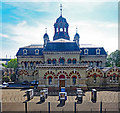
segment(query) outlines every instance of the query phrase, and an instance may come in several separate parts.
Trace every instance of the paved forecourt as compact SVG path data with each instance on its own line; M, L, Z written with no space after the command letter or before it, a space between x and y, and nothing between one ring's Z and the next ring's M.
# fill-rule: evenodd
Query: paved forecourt
M117 111L119 108L119 104L118 106L119 101L118 97L120 92L104 91L99 91L97 94L97 101L96 103L92 103L91 100L91 92L86 92L84 97L83 98L83 103L81 104L77 104L76 108L78 112L79 111L98 111L100 106L100 101L104 102L103 103L103 110L112 111ZM38 96L34 96L34 98L28 102L28 111L47 111L48 109L48 102L52 102L49 104L51 104L50 109L51 107L51 111L74 111L74 102L78 101L74 99L77 97L75 96L68 96L65 105L61 107L58 107L59 103L58 98L58 96L48 96L47 100L44 103L40 104L40 97ZM27 90L13 89L2 89L2 110L5 111L24 111L24 106L23 102L27 99L24 95L26 91Z

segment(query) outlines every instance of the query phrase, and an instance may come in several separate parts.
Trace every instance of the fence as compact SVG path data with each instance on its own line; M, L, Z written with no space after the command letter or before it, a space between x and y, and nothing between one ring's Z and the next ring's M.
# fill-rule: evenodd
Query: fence
M120 113L120 109L113 107L112 106L113 104L117 106L119 104L117 103L112 103L111 106L108 107L104 107L105 104L110 104L108 103L93 103L95 104L90 103L86 103L78 104L75 102L66 102L64 106L58 106L59 104L59 102L47 102L41 103L38 101L37 103L33 102L17 103L2 103L2 108L3 106L2 111L3 109L2 113Z

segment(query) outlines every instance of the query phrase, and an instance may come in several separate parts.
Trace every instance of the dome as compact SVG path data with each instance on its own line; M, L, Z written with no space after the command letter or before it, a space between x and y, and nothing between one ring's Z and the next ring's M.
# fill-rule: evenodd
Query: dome
M64 17L60 16L61 17L57 18L56 23L64 22L67 23L66 19Z
M56 27L60 26L58 27L64 27L62 26L68 27L69 26L65 18L61 16L58 18L57 19L55 24L53 25Z
M44 38L49 38L48 34L46 32L43 37Z
M77 32L74 37L76 37L80 38L79 34Z

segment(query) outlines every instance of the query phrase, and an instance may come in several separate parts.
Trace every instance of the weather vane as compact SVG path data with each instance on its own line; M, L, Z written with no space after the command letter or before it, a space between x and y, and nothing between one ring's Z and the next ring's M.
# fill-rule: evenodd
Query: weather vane
M60 9L61 15L62 17L62 4L60 4Z
M76 26L76 34L78 32L78 28Z
M45 28L45 33L47 33L47 28Z

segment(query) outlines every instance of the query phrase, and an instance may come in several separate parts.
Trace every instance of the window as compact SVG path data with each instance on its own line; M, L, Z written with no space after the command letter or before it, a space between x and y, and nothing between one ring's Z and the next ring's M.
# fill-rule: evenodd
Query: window
M24 56L25 55L27 55L27 50L25 48L23 51Z
M52 85L52 77L50 75L48 78L48 84L51 85Z
M115 75L113 75L113 82L115 82Z
M27 62L24 62L25 68L27 68Z
M72 63L71 62L71 59L68 59L68 64Z
M100 53L100 49L96 49L96 54L99 55Z
M94 83L96 83L96 75L94 75Z
M86 61L83 63L86 65L89 63Z
M51 59L46 60L48 61L48 64L51 64Z
M76 76L73 76L72 81L74 86L76 83Z
M56 28L57 33L58 32L58 28Z
M35 51L36 56L37 55L39 54L39 50L37 48Z
M76 64L76 59L73 59L73 64Z
M112 76L110 76L110 82L112 82Z
M85 49L84 52L85 55L89 54L88 53L88 49Z
M91 66L93 66L93 62L91 60L90 65Z
M66 28L64 28L64 32L66 32Z
M96 64L98 68L99 65L99 61L98 60Z
M60 32L64 31L63 30L63 28L60 28Z
M117 78L116 82L120 81L119 80L119 76L117 76Z
M56 64L56 59L53 59L53 64Z
M60 64L64 64L65 60L64 58L60 58L59 61Z

